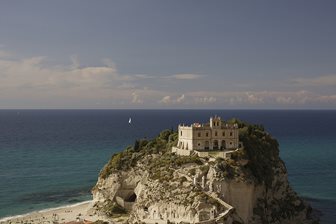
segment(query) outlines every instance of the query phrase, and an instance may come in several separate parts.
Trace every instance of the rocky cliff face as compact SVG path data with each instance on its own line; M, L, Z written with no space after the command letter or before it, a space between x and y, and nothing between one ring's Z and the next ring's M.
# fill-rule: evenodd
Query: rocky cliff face
M287 179L287 172L284 164L278 154L278 143L259 126L251 126L235 120L240 126L240 138L243 142L245 148L237 152L232 159L199 158L195 156L182 157L170 153L171 146L176 144L177 134L170 131L164 131L155 139L150 141L144 140L136 141L135 145L118 154L114 155L101 172L97 184L93 189L94 211L112 217L117 214L125 213L127 219L126 223L247 223L255 224L278 223L319 223L311 217L311 209L291 188Z

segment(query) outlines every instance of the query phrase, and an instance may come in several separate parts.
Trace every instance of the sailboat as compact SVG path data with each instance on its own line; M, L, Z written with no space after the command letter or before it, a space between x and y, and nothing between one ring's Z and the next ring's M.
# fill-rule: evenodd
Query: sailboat
M128 123L131 124L131 119L130 117Z

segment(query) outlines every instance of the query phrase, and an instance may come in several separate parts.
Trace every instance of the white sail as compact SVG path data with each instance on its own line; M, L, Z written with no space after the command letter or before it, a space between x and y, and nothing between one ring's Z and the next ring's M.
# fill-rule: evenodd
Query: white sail
M129 118L129 124L131 124L131 118Z

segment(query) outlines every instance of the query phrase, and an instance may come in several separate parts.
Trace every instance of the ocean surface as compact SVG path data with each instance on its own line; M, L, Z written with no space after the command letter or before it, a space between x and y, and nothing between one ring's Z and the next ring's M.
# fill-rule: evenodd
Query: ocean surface
M79 202L91 199L90 190L95 184L100 170L113 154L134 143L135 139L146 137L150 138L156 136L161 130L166 129L176 128L179 123L207 122L210 116L218 115L225 119L235 117L252 123L263 124L267 131L277 138L280 144L280 151L281 157L285 162L288 170L290 183L296 191L322 213L322 224L336 223L336 111L292 110L288 111L284 110L0 110L0 218L52 207L56 207ZM132 120L132 124L127 123L130 116Z

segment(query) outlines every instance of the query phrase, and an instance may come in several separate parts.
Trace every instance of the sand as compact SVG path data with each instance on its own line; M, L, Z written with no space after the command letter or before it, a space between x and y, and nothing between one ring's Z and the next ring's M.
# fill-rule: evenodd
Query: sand
M92 201L87 201L81 203L75 204L62 207L47 209L39 211L32 212L27 214L9 217L0 219L0 224L22 224L26 223L37 224L44 224L61 223L65 223L73 221L86 221L93 222L99 220L105 220L105 217L100 217L96 215L92 215L88 214L88 210L91 206Z

